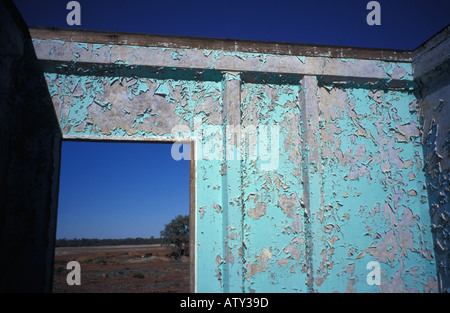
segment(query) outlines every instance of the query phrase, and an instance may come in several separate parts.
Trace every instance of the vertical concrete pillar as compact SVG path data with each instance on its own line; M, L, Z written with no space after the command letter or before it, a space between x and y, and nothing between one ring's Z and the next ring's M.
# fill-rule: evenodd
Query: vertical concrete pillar
M223 290L225 292L242 292L243 278L242 238L243 216L241 172L240 135L241 110L240 106L241 100L241 79L239 73L227 72L224 74L223 89L223 115L224 139L225 159L222 164L223 207L224 213L223 223L224 245Z
M299 103L301 112L302 130L302 148L303 154L301 160L303 182L303 201L305 221L305 230L304 234L305 238L305 257L308 269L305 283L309 292L313 292L313 262L312 258L313 244L312 231L311 200L310 175L317 171L317 164L315 163L318 159L317 150L314 143L317 141L314 137L317 132L317 125L316 120L318 116L317 90L317 81L315 77L309 76L305 76L300 80Z

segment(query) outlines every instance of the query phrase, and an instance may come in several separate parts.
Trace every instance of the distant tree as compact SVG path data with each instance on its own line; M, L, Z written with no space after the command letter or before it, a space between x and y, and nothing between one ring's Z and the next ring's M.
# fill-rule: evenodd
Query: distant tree
M159 233L163 239L163 243L167 244L172 248L173 254L175 258L180 258L181 256L185 256L189 254L188 247L189 249L189 215L178 215L168 224L166 224L164 230Z

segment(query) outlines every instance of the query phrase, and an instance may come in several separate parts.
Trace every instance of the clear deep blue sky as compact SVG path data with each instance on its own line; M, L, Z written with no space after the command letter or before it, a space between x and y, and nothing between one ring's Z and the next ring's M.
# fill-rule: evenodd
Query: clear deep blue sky
M58 218L57 225L57 238L96 238L159 237L164 225L170 222L172 218L179 214L189 214L189 161L184 160L176 161L171 158L171 143L133 143L64 141L62 148Z
M320 44L402 49L414 49L449 23L450 1L446 0L379 0L381 7L381 26L369 26L366 22L368 0L229 0L215 1L194 0L188 1L172 0L168 1L144 0L79 0L81 7L81 26L68 26L66 22L67 11L65 6L70 0L14 0L28 25L144 33L257 40Z
M196 1L112 0L79 0L81 7L81 26L69 26L66 22L68 0L13 0L29 26L46 26L67 28L157 34L256 40L300 43L398 49L414 49L450 23L450 0L379 0L381 7L381 26L369 26L366 22L368 0L317 0L313 1L259 0ZM187 161L173 161L170 155L170 145L152 144L63 142L57 238L114 238L159 236L159 232L176 214L188 214L189 196L189 165Z

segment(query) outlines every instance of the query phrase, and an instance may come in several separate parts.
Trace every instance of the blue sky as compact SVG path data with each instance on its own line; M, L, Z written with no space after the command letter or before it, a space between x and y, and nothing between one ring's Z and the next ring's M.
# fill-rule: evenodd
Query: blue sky
M171 143L132 143L63 141L57 232L57 238L96 238L159 237L159 233L172 218L179 214L189 214L189 161L184 160L176 161L171 158Z
M450 0L379 0L381 7L381 26L369 26L366 22L368 0L325 0L321 1L251 0L204 1L102 0L79 0L81 7L81 26L69 26L66 22L68 0L13 0L28 26L45 26L80 29L172 35L225 38L330 45L413 50L450 23ZM176 214L188 214L189 198L189 163L185 161L173 161L170 154L170 144L101 143L87 142L63 142L57 238L114 238L159 236L159 232Z
M381 7L381 26L369 26L366 22L368 0L233 0L221 1L211 0L207 1L199 0L184 1L176 0L161 1L149 0L79 0L81 7L81 26L68 26L66 22L68 0L14 0L28 25L144 33L241 39L366 47L401 49L414 49L449 23L450 1L446 0L379 0Z

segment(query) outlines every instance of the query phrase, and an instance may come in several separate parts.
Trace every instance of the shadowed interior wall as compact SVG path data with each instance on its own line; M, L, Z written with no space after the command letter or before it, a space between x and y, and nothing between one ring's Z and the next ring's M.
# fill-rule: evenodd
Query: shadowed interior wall
M51 286L53 257L59 172L59 158L61 134L52 103L43 74L30 70L30 65L36 58L27 26L13 6L2 1L0 5L0 18L1 22L0 39L1 68L0 75L0 132L2 137L0 141L0 150L2 154L0 162L0 257L0 290L4 292L26 291L30 292L51 291Z
M422 129L422 140L424 152L425 170L427 177L427 188L429 197L432 228L435 242L435 253L438 272L440 291L445 292L450 292L450 165L450 106L449 102L450 96L450 26L446 28L428 41L417 50L414 64L414 77L423 86L420 90L418 106L420 110L420 118Z

